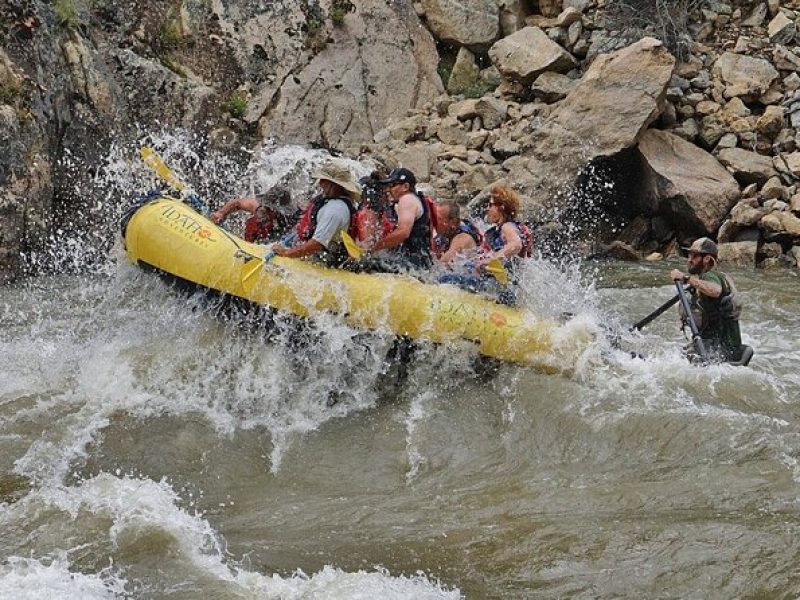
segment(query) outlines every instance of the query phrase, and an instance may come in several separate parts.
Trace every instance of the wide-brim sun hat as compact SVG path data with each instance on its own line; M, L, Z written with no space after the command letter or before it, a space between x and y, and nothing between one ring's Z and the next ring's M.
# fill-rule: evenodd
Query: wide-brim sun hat
M318 180L325 180L330 181L338 185L350 193L356 198L360 198L361 194L361 186L354 178L349 168L340 163L334 161L330 161L314 172L313 177Z

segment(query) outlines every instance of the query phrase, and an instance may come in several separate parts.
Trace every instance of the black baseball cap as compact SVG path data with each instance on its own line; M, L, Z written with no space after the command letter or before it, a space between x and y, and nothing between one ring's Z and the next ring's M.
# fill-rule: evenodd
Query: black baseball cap
M405 168L396 168L391 171L386 179L380 181L379 183L386 185L386 184L401 183L408 183L412 189L416 184L416 178L412 171Z

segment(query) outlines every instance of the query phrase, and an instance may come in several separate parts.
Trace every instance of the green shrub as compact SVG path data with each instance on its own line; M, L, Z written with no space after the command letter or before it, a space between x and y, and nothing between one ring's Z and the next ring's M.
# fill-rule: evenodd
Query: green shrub
M446 87L452 73L453 64L445 61L440 61L437 67L437 72L440 77L442 84Z
M160 59L161 63L167 68L176 74L182 77L186 77L187 73L186 69L180 64L174 60L167 56L161 56Z
M231 96L226 105L226 109L229 114L235 118L239 118L243 117L247 110L247 99L244 93L236 90Z
M76 6L73 0L55 0L53 7L57 23L62 26L75 29L80 23Z
M176 49L186 44L186 38L182 33L177 23L173 20L169 20L164 23L160 30L158 43L161 49L166 50Z
M23 94L23 88L21 84L17 82L10 82L5 85L0 85L0 104L14 104Z
M475 99L480 98L495 90L496 86L491 83L479 78L469 86L462 91L463 95L467 98Z
M342 26L344 22L344 19L347 14L356 11L356 6L349 0L333 0L331 8L331 17L332 21L335 26Z

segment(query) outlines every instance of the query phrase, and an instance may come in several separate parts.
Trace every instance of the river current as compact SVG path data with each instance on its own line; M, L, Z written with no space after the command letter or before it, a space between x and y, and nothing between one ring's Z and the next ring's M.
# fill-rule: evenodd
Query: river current
M354 331L331 317L318 321L303 342L221 319L197 298L183 296L127 262L119 245L103 268L90 275L44 275L0 290L0 598L417 598L797 597L800 592L800 376L799 371L800 283L794 273L731 270L744 301L743 339L757 351L749 368L688 366L675 308L635 335L625 329L671 296L668 269L681 263L555 265L536 260L526 270L524 302L537 314L575 313L597 332L598 340L566 374L549 375L506 364L495 374L477 372L470 347L419 347L402 384L384 362L393 339Z

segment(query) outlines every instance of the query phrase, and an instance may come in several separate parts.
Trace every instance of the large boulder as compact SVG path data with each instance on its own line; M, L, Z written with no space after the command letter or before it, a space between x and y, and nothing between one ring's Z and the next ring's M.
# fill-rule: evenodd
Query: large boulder
M745 267L751 267L755 266L758 243L755 241L744 241L742 242L736 242L720 243L718 246L718 259L723 266L728 265L733 265Z
M454 2L447 0L420 0L429 29L440 42L473 47L490 45L498 38L500 31L500 17L498 3L494 0L461 0Z
M533 146L528 155L525 169L532 175L524 184L525 190L536 204L552 203L556 192L574 183L578 175L591 160L600 157L608 157L635 146L640 136L659 115L663 106L667 87L671 78L675 60L661 42L652 38L645 38L632 45L608 55L602 55L595 60L584 76L533 135Z
M525 83L530 83L541 73L547 71L566 72L577 66L577 62L572 55L559 45L550 39L546 33L537 27L526 27L499 41L490 48L489 53L490 58L501 74L508 78Z
M644 208L653 214L665 213L688 228L710 235L714 234L739 197L739 186L731 174L711 154L671 133L655 130L648 130L640 137L638 149L643 159L645 178L641 186L644 202Z

